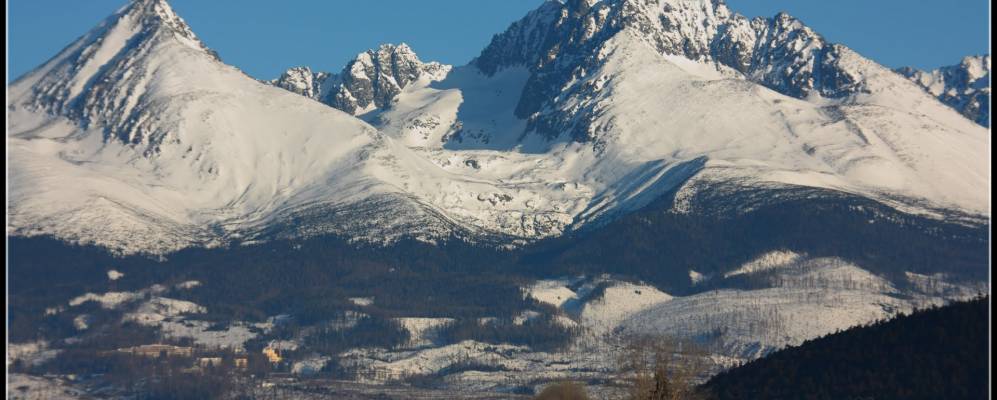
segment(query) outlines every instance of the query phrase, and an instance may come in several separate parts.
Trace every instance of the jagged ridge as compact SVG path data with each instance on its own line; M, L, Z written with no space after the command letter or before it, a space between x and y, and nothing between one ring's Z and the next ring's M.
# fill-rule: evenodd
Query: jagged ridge
M312 72L309 67L292 67L278 78L268 83L319 101L333 107L354 115L364 114L371 111L388 107L395 98L407 85L423 76L428 76L432 79L440 79L451 67L434 62L426 63L421 61L408 45L403 43L398 45L386 44L359 54L338 74L323 72Z
M984 56L967 56L959 64L943 67L930 71L924 71L911 67L899 67L896 71L919 85L944 103L955 109L968 118L985 127L990 127L990 103L991 89L990 84L991 58L988 54Z
M778 186L810 186L862 195L904 210L944 217L937 209L982 216L988 196L975 190L990 179L978 166L988 155L983 129L944 106L909 81L839 45L828 45L816 33L787 15L750 21L731 12L720 1L638 0L547 2L499 35L470 65L454 68L423 62L406 46L385 46L361 54L339 74L316 73L301 67L272 83L289 91L263 84L220 62L161 1L134 2L52 60L11 85L11 222L8 230L20 234L48 234L136 251L167 251L185 246L334 233L361 240L458 237L473 241L494 237L513 244L598 225L651 203L666 192L677 191L674 212L701 212L682 208L681 200L700 188L740 190Z

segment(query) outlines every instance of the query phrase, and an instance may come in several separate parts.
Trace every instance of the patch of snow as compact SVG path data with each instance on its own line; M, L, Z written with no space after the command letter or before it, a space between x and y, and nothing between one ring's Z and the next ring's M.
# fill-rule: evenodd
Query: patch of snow
M569 301L576 298L577 294L568 287L577 282L577 279L565 279L551 280L541 280L536 282L525 290L527 296L534 299L539 302L552 305L556 307L560 307Z
M740 275L750 274L758 272L787 267L803 259L803 255L789 251L778 250L766 253L753 260L746 263L734 270L724 274L724 278Z
M123 319L134 321L147 325L155 325L160 322L170 318L188 314L195 314L208 312L206 308L197 304L192 302L161 297L155 297L140 305L135 311L125 315Z
M122 278L125 274L113 269L107 271L107 273L108 279L113 281Z
M321 370L331 358L329 356L313 355L304 359L294 362L291 369L291 373L298 375L311 375L320 372Z
M514 317L512 321L514 325L522 325L527 322L542 316L542 314L536 311L530 310L525 310L518 315Z
M415 348L433 345L436 338L435 332L440 328L455 321L453 318L428 318L407 317L395 319L409 332L409 342L404 346L408 348Z
M83 314L78 316L73 319L73 324L76 330L82 331L89 329L91 321L91 316L87 314Z
M62 377L48 376L40 376L15 373L7 374L7 398L11 400L36 400L40 399L51 400L81 400L92 399L93 397L87 394L86 390L82 387L76 387L73 383Z
M361 306L369 306L374 304L374 298L372 297L353 297L348 299L350 302L356 305Z
M48 342L42 341L33 341L35 342L15 343L7 343L6 361L8 368L13 365L15 360L20 360L26 366L36 366L54 358L59 354L60 350L50 348Z
M673 297L649 285L642 285L625 282L615 282L605 289L602 296L584 303L579 314L579 321L581 325L591 330L594 334L599 335L609 333L622 321L632 315L652 306L671 301Z
M88 293L71 299L68 304L73 307L78 306L86 302L93 301L99 303L104 309L114 309L124 304L144 298L145 294L137 292L109 292L101 294Z
M188 290L201 285L202 284L198 281L194 280L192 280L188 281L182 282L176 285L175 286L176 289L184 290Z
M196 344L210 348L227 348L237 350L246 350L243 346L249 340L257 336L246 323L239 322L230 323L224 330L212 330L213 323L205 321L176 319L172 318L157 322L164 336L176 338L192 338Z
M706 280L707 278L706 276L698 272L693 270L689 270L689 274L690 282L694 285L698 284Z
M959 284L951 283L949 277L943 273L938 273L929 275L906 272L905 275L909 283L917 290L925 295L938 296L961 298L967 298L975 296L979 294L985 294L989 293L989 287L985 282L974 284Z
M297 350L300 346L300 342L293 340L271 340L267 345L267 347L280 351L292 351Z

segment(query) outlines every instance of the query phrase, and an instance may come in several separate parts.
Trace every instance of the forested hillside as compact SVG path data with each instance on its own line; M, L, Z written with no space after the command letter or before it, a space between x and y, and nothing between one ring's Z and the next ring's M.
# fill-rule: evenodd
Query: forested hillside
M859 327L806 342L798 347L789 348L715 376L704 386L718 399L987 399L988 375L988 320L989 296L973 300L921 311L864 327Z

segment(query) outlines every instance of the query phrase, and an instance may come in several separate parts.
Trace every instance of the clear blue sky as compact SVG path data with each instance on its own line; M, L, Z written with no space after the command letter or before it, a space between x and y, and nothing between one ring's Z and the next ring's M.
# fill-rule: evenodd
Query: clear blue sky
M376 1L316 0L171 0L172 5L209 47L215 49L227 63L237 66L256 78L270 79L290 66L307 65L317 70L338 71L356 53L386 42L408 42L422 59L460 65L475 57L494 35L544 0L380 0ZM782 10L800 18L832 41L843 43L887 66L911 65L927 69L955 63L964 55L989 53L989 0L727 0L731 8L748 16L771 16ZM125 0L8 0L8 82L39 65L123 4Z

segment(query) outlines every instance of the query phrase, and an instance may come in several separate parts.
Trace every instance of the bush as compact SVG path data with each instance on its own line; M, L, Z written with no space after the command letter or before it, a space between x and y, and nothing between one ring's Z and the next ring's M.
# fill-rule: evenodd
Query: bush
M580 384L573 382L562 382L550 385L544 388L544 390L533 399L538 400L586 400L590 397L588 397L584 387Z

